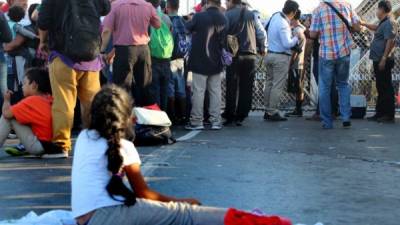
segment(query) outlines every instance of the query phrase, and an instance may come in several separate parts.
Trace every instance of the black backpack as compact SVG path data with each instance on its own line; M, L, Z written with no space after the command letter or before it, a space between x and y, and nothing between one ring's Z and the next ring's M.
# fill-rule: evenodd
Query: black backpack
M166 145L170 145L176 143L176 141L173 137L172 133L169 127L160 126L142 125L136 124L135 129L135 138L134 142L136 146L151 146Z
M66 12L63 19L62 28L64 39L63 53L72 60L76 62L82 62L94 60L100 53L100 46L101 42L100 29L101 22L99 13L95 5L94 0L67 0L66 7Z
M174 48L172 56L172 59L179 59L183 58L188 54L190 47L191 43L188 39L185 26L185 22L184 22L182 17L178 16L172 16L171 19L173 30L172 28L172 33L174 41Z

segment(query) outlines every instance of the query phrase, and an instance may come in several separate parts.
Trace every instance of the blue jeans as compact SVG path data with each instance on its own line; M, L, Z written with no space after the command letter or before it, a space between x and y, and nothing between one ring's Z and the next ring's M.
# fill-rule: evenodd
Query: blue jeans
M352 91L348 81L349 79L350 56L346 56L335 60L328 60L321 58L319 65L319 96L321 119L325 128L333 128L333 123L331 101L331 94L332 86L333 82L336 82L336 87L339 93L339 103L341 118L343 122L350 121L351 114L351 110L350 99Z
M172 61L171 62L171 73L172 71L171 78L169 84L168 97L173 98L186 98L186 81L184 75L184 60L182 59L177 59Z
M8 76L7 67L7 63L5 62L0 62L0 87L1 97L3 96L8 89L7 76Z

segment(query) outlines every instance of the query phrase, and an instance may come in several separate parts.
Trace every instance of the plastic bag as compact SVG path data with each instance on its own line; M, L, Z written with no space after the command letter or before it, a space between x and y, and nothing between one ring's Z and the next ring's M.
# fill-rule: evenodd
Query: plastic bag
M50 211L43 214L39 216L35 213L34 212L30 212L25 216L20 219L16 220L10 220L0 221L0 225L75 225L76 223L73 217L71 212L60 210L53 210L55 211Z

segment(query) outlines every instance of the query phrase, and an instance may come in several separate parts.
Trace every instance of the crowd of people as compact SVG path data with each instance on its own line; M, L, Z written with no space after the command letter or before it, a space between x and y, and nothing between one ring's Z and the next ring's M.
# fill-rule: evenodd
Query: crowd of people
M150 189L146 184L140 171L140 158L133 144L132 106L145 107L157 105L158 110L166 111L175 125L184 125L187 130L203 130L208 123L211 130L219 130L226 126L241 126L250 113L258 57L262 55L267 71L265 90L265 121L286 121L289 116L303 117L305 67L310 66L305 56L312 51L314 63L313 73L319 85L319 107L315 117L321 120L323 129L332 129L334 118L339 110L344 128L351 128L351 115L349 75L350 55L353 47L352 34L365 27L375 32L370 51L370 58L373 62L378 94L377 113L368 120L383 122L394 122L395 106L392 74L397 27L391 15L392 7L390 1L384 0L378 3L377 14L380 24L369 24L358 17L351 4L343 0L327 0L320 3L309 19L303 19L299 4L293 0L286 1L281 12L274 13L266 24L262 23L257 13L251 10L246 0L226 0L226 9L220 0L202 1L191 15L179 16L179 0L43 0L41 4L28 5L28 0L10 0L1 4L0 23L0 89L4 97L0 125L0 146L13 133L21 140L21 145L5 148L7 154L39 156L43 158L66 158L72 150L71 135L75 116L82 119L82 130L75 145L72 175L72 208L79 225L117 224L291 224L287 219L253 214L238 210L201 207L197 199L179 199L162 195ZM283 115L279 107L281 95L287 89L296 99L295 111ZM226 105L222 114L222 81L226 76ZM134 191L126 187L121 179L126 175ZM75 115L78 104L82 115Z
M394 122L395 103L391 72L394 66L393 51L398 28L391 15L392 8L390 1L381 1L377 9L378 25L366 23L359 18L350 4L345 1L332 0L321 3L309 17L303 17L298 2L290 0L286 1L281 12L272 15L267 23L262 22L257 11L252 11L246 0L227 0L224 8L219 0L202 1L188 16L178 16L179 0L123 0L81 1L69 4L62 1L50 0L28 6L27 0L10 0L1 5L0 26L0 40L3 44L0 53L0 86L6 104L8 98L12 106L29 100L23 91L24 79L30 68L40 68L48 71L51 88L45 95L51 96L51 114L44 113L42 109L32 108L31 121L24 121L15 116L10 118L29 126L34 132L42 127L53 127L46 130L46 138L35 133L44 147L41 156L50 158L67 157L71 149L71 131L77 118L81 118L82 127L87 127L90 106L93 98L103 84L112 83L122 87L131 94L137 107L156 105L169 116L175 125L184 125L187 130L203 130L207 124L211 130L219 130L226 126L241 126L251 111L255 76L259 57L263 57L267 73L264 92L266 121L285 121L290 117L302 117L303 113L305 70L313 65L312 70L319 87L318 110L313 118L322 121L322 128L333 129L333 121L339 114L345 128L351 127L351 116L349 74L350 54L355 45L352 39L353 33L361 30L363 26L375 32L370 51L375 73L378 95L375 115L367 119L382 122ZM284 91L292 93L296 100L295 111L284 114L280 111L280 100ZM8 148L7 152L14 155L30 153L30 147L23 144ZM226 79L225 107L222 114L222 78ZM11 127L9 137L17 135L20 139L26 138ZM44 125L36 117L46 118L52 123ZM313 64L309 63L309 54L313 54ZM73 14L82 15L80 20L75 19Z

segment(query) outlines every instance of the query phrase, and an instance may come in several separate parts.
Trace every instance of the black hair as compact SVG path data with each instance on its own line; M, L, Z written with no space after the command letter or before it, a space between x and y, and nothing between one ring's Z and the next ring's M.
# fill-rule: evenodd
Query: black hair
M123 89L115 85L106 85L95 96L91 106L91 115L89 129L97 131L101 137L107 140L108 146L106 153L108 161L107 169L112 175L106 189L111 198L117 201L116 196L120 196L124 198L123 202L127 206L133 206L136 202L136 196L134 192L124 185L121 173L123 159L120 153L121 143L121 139L130 137L133 133L132 118L131 120L133 102L129 94Z
M19 22L25 17L25 11L23 7L17 5L13 5L9 10L8 15L11 21L18 23Z
M31 23L35 23L36 25L35 21L32 20L32 15L35 11L39 5L40 4L35 3L35 4L30 5L28 9L28 12L29 18L31 22Z
M295 15L294 18L296 20L300 20L301 16L301 10L297 10Z
M383 0L378 3L378 7L379 9L383 9L385 13L390 13L392 10L392 5L390 1L386 0Z
M167 0L168 7L172 8L170 9L178 10L180 6L180 4L179 0Z
M287 0L285 3L284 7L282 11L283 13L287 15L291 13L297 13L295 12L299 10L299 4L295 1L291 0Z
M160 8L163 10L167 9L166 8L166 1L165 0L161 0L160 4Z
M207 0L207 3L211 3L211 2L218 6L222 5L221 4L221 0Z
M161 2L161 0L148 0L146 1L150 2L153 6L154 7L156 8L160 6Z
M50 94L52 93L48 70L42 68L35 67L28 69L25 74L25 76L31 85L32 82L35 82L37 84L39 92L45 94Z
M229 0L232 1L233 4L238 5L242 4L242 0Z

